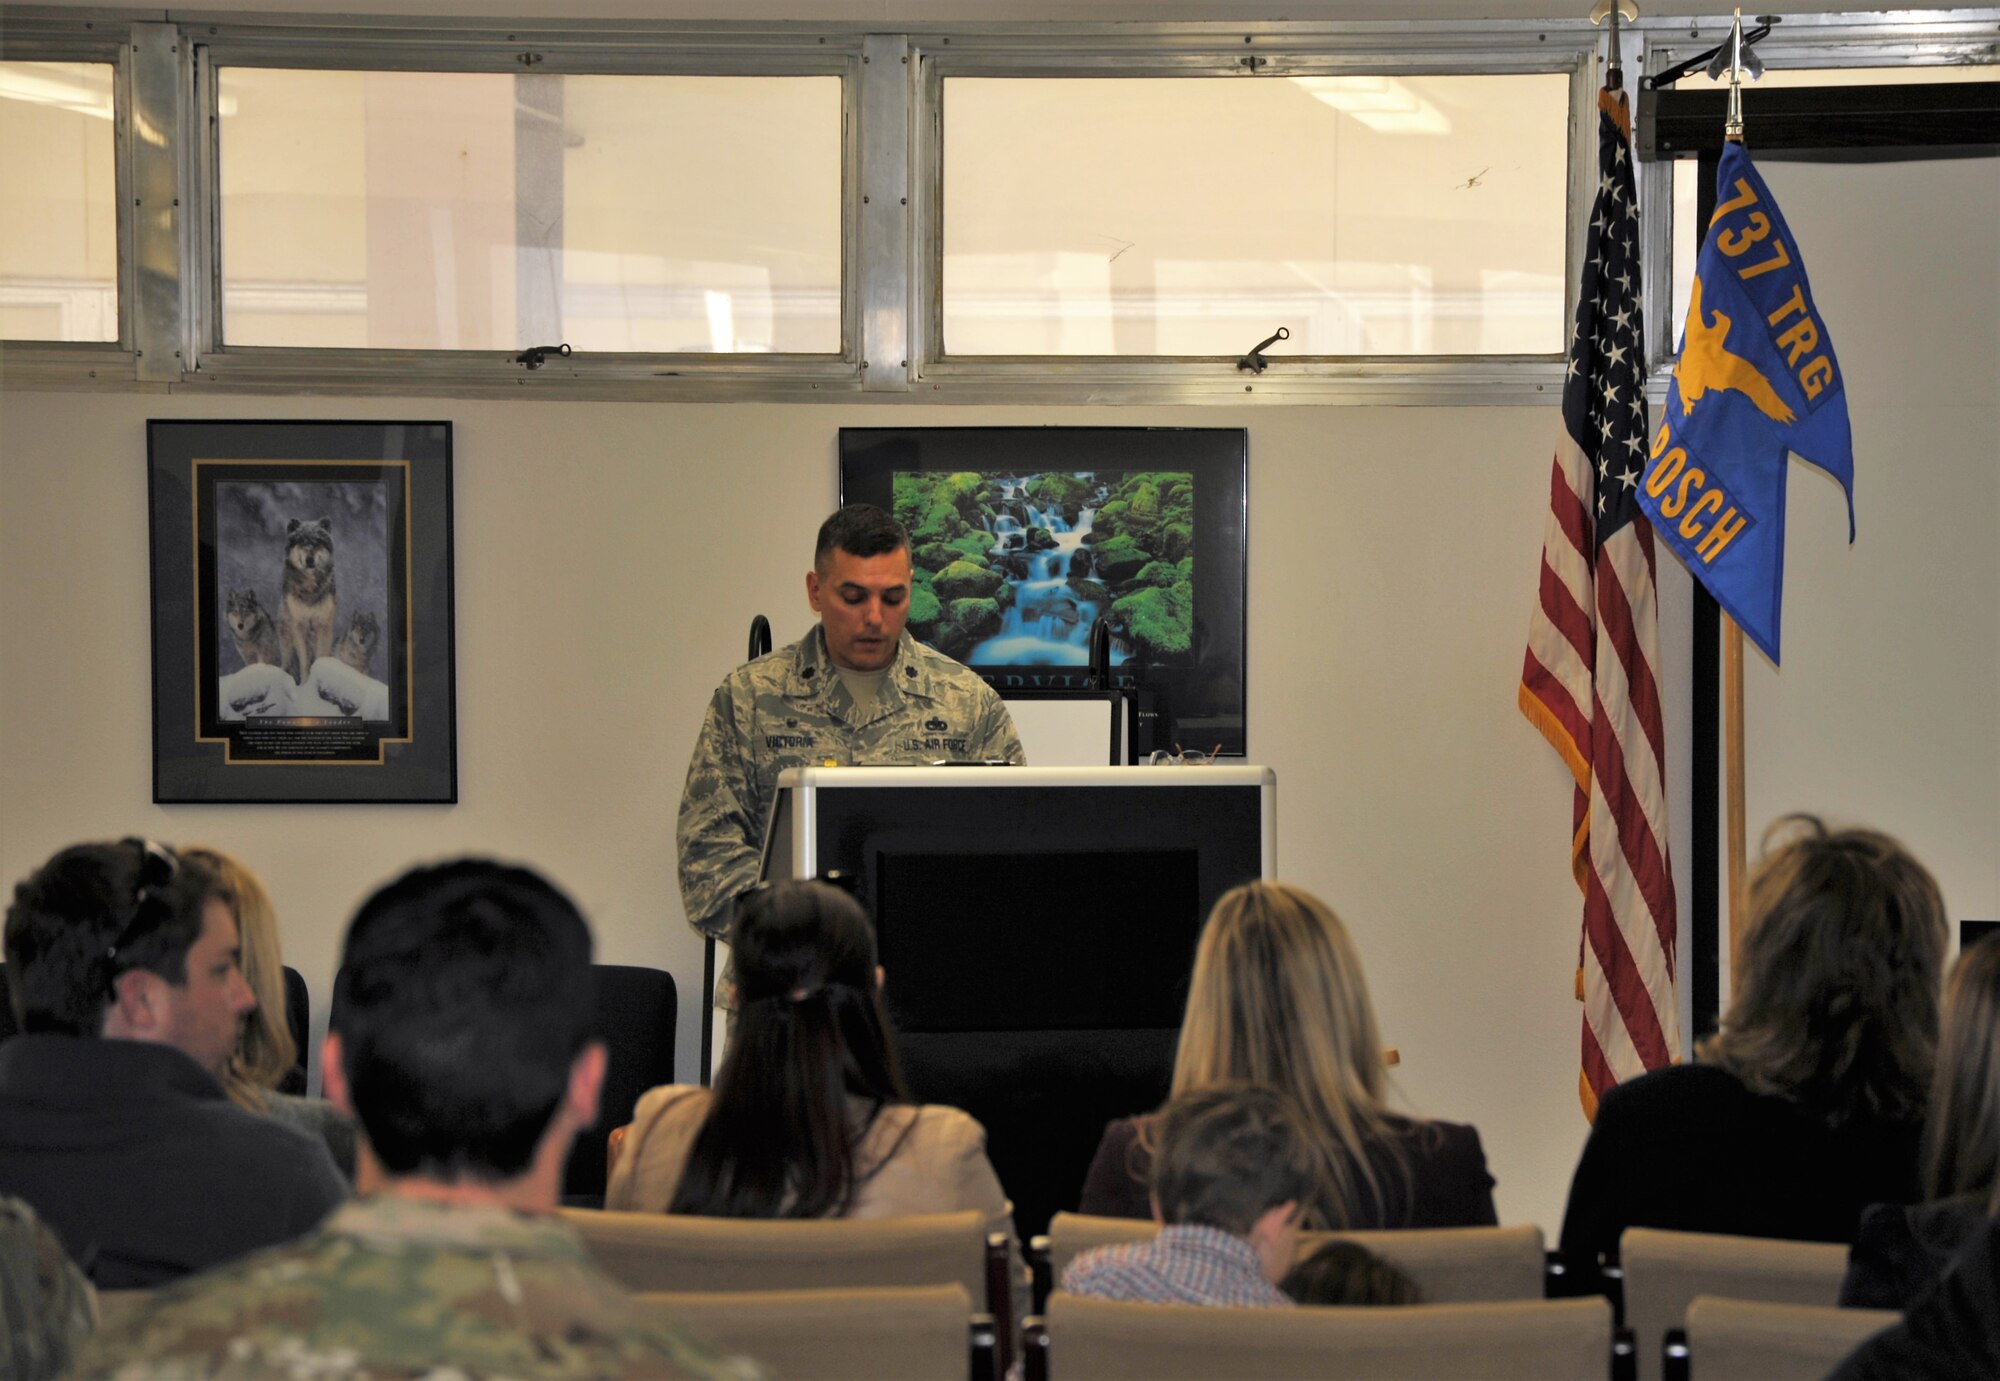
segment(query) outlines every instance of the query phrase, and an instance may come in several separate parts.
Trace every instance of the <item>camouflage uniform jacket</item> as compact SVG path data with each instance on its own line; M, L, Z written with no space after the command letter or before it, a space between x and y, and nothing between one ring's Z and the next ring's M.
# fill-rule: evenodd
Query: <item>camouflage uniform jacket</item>
M92 1287L66 1254L55 1233L40 1221L29 1204L16 1197L0 1195L0 1377L12 1381L48 1381L67 1372L74 1354L97 1325L97 1307Z
M807 638L737 668L714 693L693 755L680 808L677 833L680 881L686 916L699 930L718 935L726 928L732 899L758 882L764 834L779 772L789 767L918 765L943 759L1024 761L1026 755L1000 696L972 671L904 634L867 720L853 723L853 701L827 654L822 633L817 627Z
M762 1374L752 1362L719 1354L640 1306L589 1260L579 1239L560 1220L497 1208L454 1206L383 1196L348 1203L311 1235L162 1289L87 1345L75 1377L134 1379L305 1377L326 1381L390 1378L475 1381L491 1378L753 1378Z

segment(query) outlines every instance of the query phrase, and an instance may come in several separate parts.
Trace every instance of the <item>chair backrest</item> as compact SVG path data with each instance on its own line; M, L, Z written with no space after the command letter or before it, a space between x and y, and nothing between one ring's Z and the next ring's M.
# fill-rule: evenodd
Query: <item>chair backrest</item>
M1611 1366L1612 1320L1609 1302L1601 1298L1383 1307L1303 1307L1296 1309L1244 1309L1126 1303L1082 1298L1059 1292L1051 1297L1046 1323L1047 1374L1054 1381L1193 1381L1221 1376L1252 1376L1275 1379L1362 1376L1389 1381L1514 1381L1604 1381Z
M564 1199L602 1201L607 1181L607 1141L610 1130L630 1122L638 1099L652 1087L673 1082L678 992L672 974L652 968L599 964L593 966L594 1015L591 1034L607 1046L608 1060L596 1125L578 1136L565 1166Z
M684 1293L923 1286L955 1282L973 1299L986 1299L985 1219L978 1211L874 1219L752 1220L564 1208L563 1218L580 1232L597 1263L630 1291Z
M1818 1381L1867 1338L1900 1320L1896 1311L1846 1309L1824 1306L1755 1302L1702 1295L1690 1303L1686 1312L1686 1343L1690 1370L1703 1381Z
M959 1284L922 1287L710 1293L647 1292L637 1297L643 1307L655 1309L727 1352L751 1357L775 1376L829 1376L943 1378L964 1381L972 1358L971 1299Z
M1618 1254L1624 1277L1625 1321L1634 1331L1641 1381L1653 1381L1661 1375L1661 1346L1666 1329L1682 1326L1688 1306L1699 1295L1716 1295L1745 1301L1835 1306L1849 1251L1845 1245L1634 1228L1623 1233Z
M1544 1293L1545 1242L1538 1226L1520 1226L1301 1234L1297 1256L1302 1259L1330 1240L1352 1240L1401 1270L1416 1284L1427 1304L1541 1299ZM1059 1285L1063 1271L1076 1254L1088 1248L1150 1239L1158 1229L1146 1220L1105 1218L1065 1213L1056 1215L1049 1226L1050 1264L1054 1282Z
M296 1053L292 1068L282 1077L277 1087L279 1092L302 1096L307 1092L308 1048L311 1026L310 993L303 975L289 964L281 967L285 999L287 1027L293 1039Z
M6 974L6 965L0 962L0 1041L17 1033L19 1027L14 1015Z

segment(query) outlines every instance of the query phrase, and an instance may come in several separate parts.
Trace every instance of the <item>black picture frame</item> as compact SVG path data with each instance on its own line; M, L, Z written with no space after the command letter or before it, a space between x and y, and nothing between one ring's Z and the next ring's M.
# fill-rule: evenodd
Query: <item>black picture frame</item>
M153 692L153 798L156 803L456 803L456 765L451 422L153 420L147 424Z
M1242 756L1246 751L1247 429L1238 428L1049 427L840 428L839 455L841 502L869 502L894 513L898 510L897 476L976 475L988 480L998 476L1091 475L1115 485L1124 478L1159 477L1163 504L1179 503L1191 541L1145 554L1162 562L1191 557L1191 612L1152 560L1108 589L1092 608L1110 613L1123 595L1137 589L1143 569L1158 571L1161 608L1171 602L1186 642L1185 650L1155 654L1126 641L1124 660L1111 667L1111 682L1135 700L1133 750L1140 759L1156 749ZM1008 699L1082 693L1090 681L1074 646L1059 649L1066 660L1052 661L982 660L978 649L992 646L921 623L913 606L911 628L915 637L964 662ZM910 528L919 584L924 584L930 540L917 524ZM1170 478L1177 473L1191 476L1191 509Z

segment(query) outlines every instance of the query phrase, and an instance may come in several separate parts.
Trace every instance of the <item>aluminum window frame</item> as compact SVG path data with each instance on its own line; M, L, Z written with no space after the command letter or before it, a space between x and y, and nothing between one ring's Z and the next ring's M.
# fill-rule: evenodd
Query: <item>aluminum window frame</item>
M1570 80L1565 186L1564 321L1573 314L1582 237L1578 207L1589 206L1596 171L1586 143L1594 140L1601 32L1584 21L1482 21L1141 25L1078 35L1050 34L1046 26L990 27L974 34L944 32L912 38L919 71L919 115L913 135L914 231L920 275L912 304L912 387L931 396L990 403L1016 400L1129 403L1324 401L1413 405L1543 403L1560 394L1564 356L1560 349L1536 355L1315 356L1272 353L1268 371L1254 377L1236 369L1236 356L950 356L943 349L943 83L951 77L1198 77L1265 79L1297 76L1559 74Z
M135 88L142 88L149 109L156 107L159 93L173 77L171 44L162 44L161 24L133 23L131 15L53 15L31 12L0 24L0 61L106 63L113 68L114 207L116 243L114 277L118 334L116 341L54 341L25 338L6 339L0 362L9 383L24 386L81 381L89 384L128 385L141 380L142 336L157 337L159 285L146 297L152 312L141 321L140 234L141 206L136 205L135 185L156 186L161 172L157 152L135 153ZM146 262L155 266L160 247L157 235L148 235Z
M0 5L0 56L18 60L109 62L115 65L120 339L116 343L0 341L0 387L642 400L984 403L1546 405L1560 395L1562 356L1271 357L1271 369L1254 379L1217 358L945 356L942 351L942 81L950 75L1207 75L1284 75L1570 72L1564 315L1573 313L1583 224L1594 175L1595 95L1602 78L1603 33L1583 19L1379 22L950 23L888 34L864 21L703 23L290 16ZM514 71L521 53L540 54L534 70L565 74L840 75L842 79L842 355L589 355L526 371L502 353L221 346L214 74L218 64L350 70ZM1954 65L2000 61L2000 8L1787 16L1759 50L1772 66ZM1628 84L1722 38L1724 18L1645 17L1625 30ZM1660 162L1639 169L1647 302L1671 304L1672 168ZM1648 327L1652 387L1663 397L1675 324L1656 311Z
M184 17L194 37L193 91L201 132L192 145L194 192L201 233L194 236L188 302L192 365L186 383L259 391L426 391L472 396L654 397L759 398L798 392L809 396L859 389L859 84L868 57L862 35L723 28L397 20L372 17L349 24L204 23ZM533 371L513 361L518 349L556 342L522 341L515 350L393 350L346 347L229 345L222 338L219 70L226 67L356 72L383 71L594 76L837 77L841 83L841 348L830 354L589 352L550 360Z
M1785 15L1755 50L1768 69L1817 68L1943 67L2000 64L2000 8ZM1681 323L1673 320L1674 161L1660 160L1638 165L1645 301L1648 305L1647 348L1649 359L1648 394L1656 406L1663 405L1671 372L1679 360L1674 341ZM1728 16L1641 19L1636 26L1641 48L1637 68L1649 78L1725 40L1731 28ZM1754 125L1747 131L1754 154ZM1651 311L1652 304L1665 304L1663 311Z

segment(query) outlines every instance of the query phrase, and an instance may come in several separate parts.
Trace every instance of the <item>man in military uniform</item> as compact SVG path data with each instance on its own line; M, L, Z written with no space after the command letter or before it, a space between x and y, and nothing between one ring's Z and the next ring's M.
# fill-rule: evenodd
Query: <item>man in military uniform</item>
M758 881L762 843L779 773L790 766L915 765L944 761L1024 762L1022 745L1000 696L967 668L920 644L906 632L913 569L907 532L890 515L870 505L850 505L831 516L820 528L805 591L821 623L805 639L736 669L713 694L689 769L677 829L681 889L687 918L700 932L720 937L726 929L734 899Z
M533 872L469 859L409 873L369 898L350 927L343 954L345 994L322 1054L328 1100L358 1118L363 1133L358 1180L364 1192L310 1236L163 1289L90 1344L74 1374L80 1377L412 1377L499 1378L745 1377L758 1374L752 1363L719 1355L636 1303L590 1261L580 1240L554 1216L564 1162L576 1133L594 1121L607 1053L587 1036L591 1010L591 939L570 900Z

